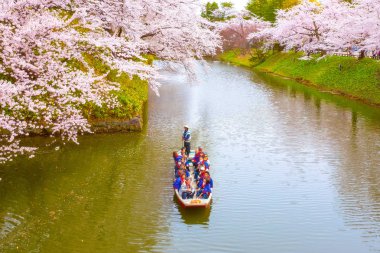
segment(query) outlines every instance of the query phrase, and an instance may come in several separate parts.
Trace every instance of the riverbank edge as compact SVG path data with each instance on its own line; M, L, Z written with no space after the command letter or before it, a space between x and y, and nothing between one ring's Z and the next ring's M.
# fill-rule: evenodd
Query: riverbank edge
M248 68L253 71L257 71L285 78L294 80L304 85L318 90L322 92L327 92L332 94L341 96L367 104L376 107L380 107L380 62L372 59L365 59L359 60L351 57L335 56L327 57L318 61L316 59L312 60L300 60L302 53L296 53L292 52L288 53L275 53L265 58L262 62L258 63L249 60L252 56L250 53L241 55L239 50L231 50L219 54L215 59L237 66Z
M142 113L130 119L114 118L97 119L93 119L89 120L90 128L93 134L112 133L123 132L139 132L143 130L144 122L143 118L145 112ZM41 136L50 136L51 132L46 129L30 129L26 132L28 132L28 137Z
M127 118L123 117L116 117L113 115L102 115L102 117L98 117L94 116L87 119L91 130L90 134L95 134L125 132L139 132L143 131L145 114L147 113L148 93L147 88L146 91L140 92L140 95L147 98L140 98L133 102L135 107L139 107L137 112L126 105L122 103L121 107L126 107L122 110L125 110L135 115ZM52 132L44 128L40 128L36 129L27 129L28 136L51 136ZM125 90L121 94L129 96L128 95ZM106 107L105 111L109 110Z
M133 132L142 131L143 125L144 124L143 119L141 115L138 115L130 119L106 118L108 119L95 119L90 121L91 129L94 133L106 133L127 132Z

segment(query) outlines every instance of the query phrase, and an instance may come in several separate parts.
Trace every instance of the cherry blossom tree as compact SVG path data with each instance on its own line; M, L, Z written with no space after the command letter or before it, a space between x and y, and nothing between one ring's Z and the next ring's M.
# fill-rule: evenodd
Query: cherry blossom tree
M223 48L226 49L236 48L240 48L244 50L248 50L252 44L252 40L246 38L251 34L260 31L270 26L270 22L264 21L258 18L247 11L243 10L234 14L234 18L231 19L224 22L219 23L219 27L220 33L223 39Z
M126 36L128 40L140 43L146 52L154 55L161 59L166 60L183 62L187 60L195 58L200 59L205 55L211 55L215 54L216 50L220 45L220 37L212 28L212 24L199 16L198 12L201 7L198 1L190 0L124 0L85 0L79 6L85 6L87 11L87 18L90 18L104 28L109 30L116 36Z
M364 44L362 48L365 50L380 50L380 0L364 0L360 1L358 0L353 4L357 4L359 10L356 15L359 15L359 20L361 20L361 28L366 30L367 35L363 44Z
M288 10L280 10L277 12L276 21L273 27L269 32L271 35L273 40L276 41L282 45L287 49L295 49L307 52L318 50L324 48L323 44L324 36L326 33L328 28L323 21L320 14L324 6L316 2L311 2L306 0L292 8Z
M323 13L321 13L322 18L329 26L329 30L326 36L326 47L332 51L343 50L348 50L354 46L363 52L366 50L375 50L379 48L380 44L380 1L378 0L371 1L367 0L355 1L351 3L336 1L331 1L327 4L324 5Z
M100 59L111 68L148 81L151 87L156 91L159 84L156 80L158 75L155 67L145 63L144 54L151 53L162 59L181 62L185 62L194 58L201 59L204 54L213 55L219 44L219 35L210 29L209 24L197 15L195 2L190 0L175 1L171 0L156 0L152 1L140 0L119 1L115 0L96 1L68 0L5 0L0 5L0 163L10 160L19 154L32 153L37 148L23 146L18 137L43 130L51 135L60 135L64 141L78 142L78 134L91 132L89 124L82 112L83 105L91 103L101 106L106 105L111 108L119 105L111 91L119 90L119 85L108 81L104 75L98 75L87 62L84 56L90 54Z
M346 51L354 47L362 51L378 49L380 42L380 16L379 12L380 0L358 0L350 3L345 1L333 0L326 0L321 2L317 2L305 0L300 4L288 10L280 10L277 12L276 21L273 26L255 33L250 34L247 38L265 38L269 46L278 43L288 49L294 49L306 52L318 52L333 53L337 51Z
M75 25L76 16L66 17L60 17L64 8L59 11L53 9L67 7L60 1L57 5L52 1L8 1L2 3L0 22L0 57L1 61L0 72L3 78L0 91L0 125L2 132L0 154L0 162L11 159L13 155L34 149L19 146L20 142L16 137L43 129L53 135L60 134L64 140L77 142L77 134L91 131L88 123L81 113L81 106L89 102L96 104L100 106L105 103L111 107L116 105L116 99L110 95L110 91L118 89L117 85L105 81L104 77L95 75L94 71L87 65L82 53L96 52L112 66L147 79L150 71L145 64L123 59L111 53L127 49L129 43L122 42L116 38L106 37L104 31L95 31L92 26L85 23L79 23ZM74 60L80 62L87 70L83 71L70 67L69 62ZM129 55L138 55L138 51L129 50ZM76 28L87 29L85 33L78 32ZM100 55L99 48L103 49Z

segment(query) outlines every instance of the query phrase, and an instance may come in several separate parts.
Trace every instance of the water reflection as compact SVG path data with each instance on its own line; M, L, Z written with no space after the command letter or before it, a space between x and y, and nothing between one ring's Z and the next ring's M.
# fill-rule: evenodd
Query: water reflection
M148 251L157 243L157 233L164 233L167 228L162 220L162 200L145 193L147 188L152 192L159 192L166 183L159 181L152 183L150 174L145 172L151 165L143 162L159 155L152 150L147 151L144 134L110 135L86 136L80 139L82 145L72 145L63 148L59 151L26 162L22 160L16 162L1 172L3 180L0 185L0 219L1 223L0 252L11 252L17 248L22 252L34 251L39 252L135 252L143 250ZM10 214L11 211L19 215ZM131 157L139 158L137 161Z
M209 219L212 207L208 208L183 208L178 202L178 201L174 195L173 198L173 202L175 206L178 210L180 214L182 220L185 224L190 225L208 225L209 223Z
M337 147L344 158L338 166L335 176L337 189L341 196L339 203L343 213L347 218L346 223L356 229L362 230L365 234L365 240L372 240L376 241L380 236L380 172L379 168L380 162L380 132L375 132L369 133L364 130L366 122L359 118L357 114L353 112L351 118L351 126L347 123L347 127L342 126L338 127L342 137L342 146Z
M337 203L344 218L344 223L351 228L362 232L363 241L368 243L371 250L380 251L380 178L380 114L378 109L328 94L315 92L305 87L301 87L289 80L279 80L275 77L266 75L258 74L267 83L281 93L281 85L288 85L287 92L291 98L297 100L297 94L303 95L304 102L309 101L312 97L314 101L314 107L308 103L304 103L303 110L315 110L317 128L313 124L303 121L309 131L313 132L324 131L320 138L323 142L329 144L330 153L327 157L334 170L330 171L333 182L338 194ZM295 122L299 119L294 118L290 120ZM274 100L279 100L275 95ZM298 104L297 109L302 107Z

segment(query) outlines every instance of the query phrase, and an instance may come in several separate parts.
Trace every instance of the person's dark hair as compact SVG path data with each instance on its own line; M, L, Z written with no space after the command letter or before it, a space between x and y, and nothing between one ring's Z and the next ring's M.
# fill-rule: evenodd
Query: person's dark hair
M179 155L178 154L176 151L173 151L173 158L175 158Z
M210 177L210 175L209 171L205 171L205 174L209 175Z

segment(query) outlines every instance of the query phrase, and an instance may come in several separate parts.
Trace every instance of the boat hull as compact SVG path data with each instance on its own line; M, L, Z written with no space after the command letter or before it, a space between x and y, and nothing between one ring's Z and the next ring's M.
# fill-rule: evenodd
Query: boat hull
M174 191L178 201L182 207L189 208L206 208L210 206L211 201L212 197L212 192L210 195L208 199L195 199L197 198L189 199L182 199L182 198L176 188Z

